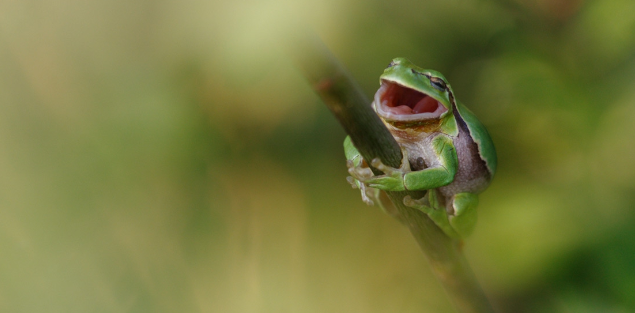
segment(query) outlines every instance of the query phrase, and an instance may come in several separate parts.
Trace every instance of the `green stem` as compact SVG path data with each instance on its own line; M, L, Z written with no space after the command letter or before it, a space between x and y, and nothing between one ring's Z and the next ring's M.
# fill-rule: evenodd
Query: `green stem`
M379 157L383 163L393 167L399 167L401 160L401 152L398 144L369 105L370 102L357 85L315 35L296 38L289 50L291 57L312 86L349 135L355 146L367 161ZM461 242L445 235L427 215L420 211L403 205L403 199L407 194L414 198L421 198L424 192L387 192L397 209L396 217L408 226L430 263L434 272L458 310L463 313L480 313L493 312L492 308L474 276L461 250ZM377 170L373 169L377 175Z

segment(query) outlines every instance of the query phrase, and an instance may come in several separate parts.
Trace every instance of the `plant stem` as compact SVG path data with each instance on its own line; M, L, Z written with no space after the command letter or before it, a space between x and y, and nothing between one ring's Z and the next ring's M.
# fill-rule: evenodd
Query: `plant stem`
M305 33L300 37L296 37L289 49L291 57L316 92L339 121L364 159L369 160L379 157L384 164L398 168L401 162L402 155L398 144L371 107L370 102L354 81L315 35ZM434 272L459 312L466 313L480 313L493 312L492 308L474 276L461 250L462 242L449 238L424 212L403 205L403 199L407 194L416 199L420 198L426 193L421 191L387 192L389 197L396 207L395 217L407 225L429 261ZM372 169L376 174L382 172Z

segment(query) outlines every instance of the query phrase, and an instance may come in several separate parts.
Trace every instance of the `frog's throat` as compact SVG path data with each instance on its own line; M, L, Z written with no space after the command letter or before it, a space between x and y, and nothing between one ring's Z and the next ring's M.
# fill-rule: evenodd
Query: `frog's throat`
M405 127L432 124L441 119L442 115L448 111L446 107L438 101L426 94L391 81L382 80L381 85L375 95L374 102L374 106L377 113L381 118L392 123L396 123Z
M434 119L424 120L409 122L405 122L389 120L382 118L384 123L391 126L390 130L401 131L406 131L413 134L424 133L432 133L438 131L441 126L443 119Z
M396 140L401 144L415 144L420 142L434 133L440 132L442 123L444 119L440 119L432 120L425 124L414 124L408 125L398 122L394 122L388 121L382 118L382 120L387 128Z

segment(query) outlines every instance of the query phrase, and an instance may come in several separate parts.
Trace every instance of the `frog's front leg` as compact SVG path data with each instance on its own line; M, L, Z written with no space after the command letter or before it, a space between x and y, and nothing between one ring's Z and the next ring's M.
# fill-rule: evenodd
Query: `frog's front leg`
M407 150L402 148L402 160L399 168L394 168L383 164L379 158L376 158L371 161L371 165L384 173L385 174L372 177L363 181L370 187L388 191L402 191L406 190L405 181L405 175L411 172Z
M371 165L385 173L385 175L376 176L365 180L366 184L371 187L389 191L418 190L427 190L436 188L450 184L454 179L458 166L458 162L457 155L452 140L448 137L444 135L439 135L431 140L432 149L437 161L433 166L419 171L411 171L407 157L407 151L403 149L404 158L400 168L394 168L384 165L380 160L376 159L371 162Z

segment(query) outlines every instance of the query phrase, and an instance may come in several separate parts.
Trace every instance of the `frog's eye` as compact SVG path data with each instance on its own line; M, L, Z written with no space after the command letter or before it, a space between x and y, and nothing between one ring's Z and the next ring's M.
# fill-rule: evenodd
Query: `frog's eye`
M396 65L397 65L397 63L393 61L391 61L391 63L386 67L388 68L392 67Z
M441 79L437 77L429 77L431 85L435 88L441 91L445 91L447 88L446 83Z

